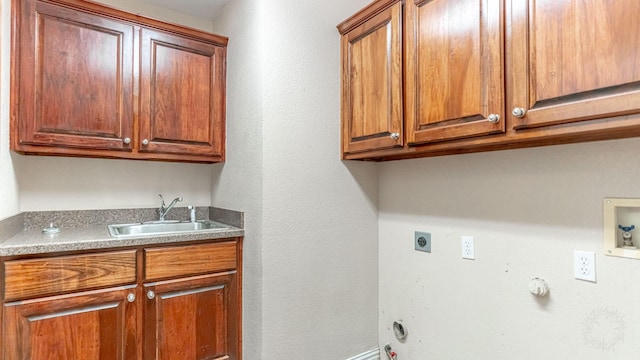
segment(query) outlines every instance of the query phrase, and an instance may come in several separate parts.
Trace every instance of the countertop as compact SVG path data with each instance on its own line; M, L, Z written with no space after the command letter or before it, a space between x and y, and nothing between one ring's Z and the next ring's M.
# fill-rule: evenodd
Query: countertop
M229 225L229 228L205 230L195 233L151 235L121 238L114 238L109 235L106 225L116 223L133 223L153 220L157 209L125 209L103 210L69 211L35 212L23 213L0 222L0 256L10 256L34 254L43 254L55 252L116 248L154 244L160 244L244 236L244 222L243 213L231 210L208 207L197 207L197 219L209 219ZM56 234L42 234L42 229L53 222L62 230ZM181 220L187 213L186 208L175 208L172 220Z

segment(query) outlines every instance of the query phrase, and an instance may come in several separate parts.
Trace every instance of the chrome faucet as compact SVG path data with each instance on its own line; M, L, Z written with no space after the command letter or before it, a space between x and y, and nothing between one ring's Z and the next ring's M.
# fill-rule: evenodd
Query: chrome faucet
M179 202L183 201L183 197L178 197L172 200L172 201L169 205L165 207L165 202L163 197L162 194L157 195L161 198L161 204L159 210L159 221L165 221L165 217L170 210L174 207L177 202Z

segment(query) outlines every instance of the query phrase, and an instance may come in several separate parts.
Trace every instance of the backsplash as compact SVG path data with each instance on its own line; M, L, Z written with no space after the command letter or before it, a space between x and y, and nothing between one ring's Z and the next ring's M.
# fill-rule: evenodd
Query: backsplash
M122 223L133 223L158 220L158 208L141 208L139 209L122 209L88 210L46 211L25 212L4 220L0 222L0 241L8 239L22 230L37 230L47 227L51 223L63 228L90 228L107 224ZM209 207L196 207L196 219L210 219L237 227L242 228L244 224L243 213L231 210ZM165 220L189 220L189 210L185 207L174 207L167 216Z

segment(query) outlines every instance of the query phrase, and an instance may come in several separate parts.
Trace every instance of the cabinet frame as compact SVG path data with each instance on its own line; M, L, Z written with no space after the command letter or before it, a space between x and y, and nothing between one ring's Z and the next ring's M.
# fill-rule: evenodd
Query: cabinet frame
M12 22L10 140L11 150L22 154L39 155L70 156L212 163L225 161L226 121L226 52L228 38L184 26L177 25L118 10L101 4L78 0L12 0ZM122 92L114 91L117 95L122 93L121 105L115 111L121 124L109 126L108 131L102 131L100 123L90 123L88 131L74 131L73 119L51 120L55 123L72 121L58 129L39 126L35 103L39 96L32 81L37 69L30 49L35 41L31 24L36 17L35 12L37 7L54 9L76 16L95 19L131 28L131 35L126 35L121 46L124 65L119 71L118 80ZM210 100L212 108L207 115L211 120L206 141L200 141L200 137L189 135L185 139L171 138L164 142L156 142L146 146L143 141L150 127L140 128L141 109L149 106L149 102L141 102L142 80L140 45L142 33L145 29L151 32L165 33L183 41L197 43L215 48L215 61L211 67L212 78L209 82L212 94ZM191 128L185 131L181 130L177 136L196 132L203 126L191 123Z
M501 150L614 139L620 139L640 136L640 102L634 89L621 87L615 99L608 97L605 89L599 102L594 102L584 98L561 109L550 107L553 111L558 111L557 121L539 118L543 111L532 111L533 122L529 123L519 119L512 114L512 110L531 100L529 79L513 72L528 72L532 64L513 59L527 57L526 24L521 20L526 17L533 1L503 0L504 8L502 33L503 39L503 59L504 103L506 108L499 121L505 126L503 133L492 133L468 137L449 136L446 128L440 129L441 133L429 138L416 140L411 138L412 124L405 120L405 135L406 143L401 147L383 149L365 148L358 152L341 152L342 159L383 161ZM394 2L389 0L379 0L373 2L337 26L342 35L344 30L362 23L375 16L379 8ZM405 48L405 74L402 79L405 83L405 116L411 112L411 95L406 87L407 79L410 68L406 63L407 50ZM406 15L408 7L425 0L403 0L403 13L405 17L403 25L405 44L408 37ZM566 113L573 114L573 118L567 119ZM518 96L513 95L513 91L520 92ZM485 2L495 0L477 0Z
M120 309L117 316L125 318L120 334L125 334L117 352L125 355L121 359L155 359L157 352L149 346L157 345L157 338L144 331L157 331L155 312L158 306L158 297L150 299L146 293L150 290L163 294L173 292L179 295L203 292L206 300L217 299L225 304L223 309L203 309L203 313L214 314L226 325L222 335L218 334L216 338L218 348L223 347L226 352L218 358L228 360L242 360L242 249L243 237L226 238L80 251L0 257L2 311L0 315L0 359L29 359L24 356L28 339L20 339L16 329L25 328L25 317L34 315L46 319L54 316L73 315L73 311L107 311L112 319L114 309ZM28 268L20 274L45 266L52 278L65 279L67 286L51 284L50 288L40 287L36 295L19 296L19 283L14 282L10 299L5 298L5 267L8 262L12 268L20 270L24 264ZM111 272L118 268L108 264L96 264L100 261L108 262L113 261L126 264L126 277L113 273L109 280L101 283L84 281L103 271ZM158 266L169 266L167 270L154 271L152 279L146 280L146 271L151 270L146 264L145 255L148 251L154 254L150 262ZM132 261L128 258L135 251L135 278L130 277ZM170 251L177 252L171 264L163 264L164 259L170 258ZM71 264L69 271L58 271L60 264ZM69 286L74 278L80 279L79 286ZM25 281L26 289L33 289L33 281ZM218 250L222 258L221 262L216 260ZM189 250L196 251L195 256L189 256ZM213 265L204 262L208 259L213 260ZM190 303L197 308L200 302ZM195 265L189 261L199 259ZM23 333L29 334L27 326Z

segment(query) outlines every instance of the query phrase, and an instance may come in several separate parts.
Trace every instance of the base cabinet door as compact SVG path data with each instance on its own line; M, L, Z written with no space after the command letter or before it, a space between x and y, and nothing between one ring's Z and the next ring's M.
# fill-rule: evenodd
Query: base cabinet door
M149 284L145 284L144 359L173 360L238 360L239 325L241 321L237 307L239 293L237 283L237 276L235 272L228 272L218 274L197 276L184 279L163 281Z
M135 286L123 288L110 289L51 297L39 299L4 303L4 351L3 359L20 360L93 360L136 359L136 329Z

